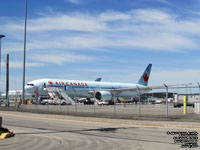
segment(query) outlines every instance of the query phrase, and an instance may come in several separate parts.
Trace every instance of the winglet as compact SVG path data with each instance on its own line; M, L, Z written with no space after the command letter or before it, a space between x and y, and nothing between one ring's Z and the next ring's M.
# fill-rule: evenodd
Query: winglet
M148 82L150 75L152 64L149 64L140 78L138 82L138 84L146 86L148 85Z
M100 82L102 78L98 78L94 81L99 82Z

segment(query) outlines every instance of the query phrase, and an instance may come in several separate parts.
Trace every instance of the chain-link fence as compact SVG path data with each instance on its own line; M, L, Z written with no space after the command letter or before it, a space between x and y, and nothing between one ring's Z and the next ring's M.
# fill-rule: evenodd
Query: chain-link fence
M112 118L135 119L139 119L144 120L142 119L153 120L168 120L183 121L200 121L200 115L195 112L194 103L200 103L200 96L198 92L198 87L179 87L176 89L167 87L161 92L154 92L140 95L140 90L138 87L138 95L130 100L120 99L114 95L113 98L115 97L113 105L107 105L107 103L100 103L97 101L94 102L94 104L81 103L76 100L74 105L61 105L61 103L54 105L47 103L43 104L35 104L30 101L26 101L26 104L21 104L24 103L18 99L20 98L9 98L9 105L6 100L1 100L1 105L0 110L18 111L22 111L38 113L55 114L71 115L78 116L103 117ZM183 98L185 95L187 99L187 108L185 108L187 112L184 115Z

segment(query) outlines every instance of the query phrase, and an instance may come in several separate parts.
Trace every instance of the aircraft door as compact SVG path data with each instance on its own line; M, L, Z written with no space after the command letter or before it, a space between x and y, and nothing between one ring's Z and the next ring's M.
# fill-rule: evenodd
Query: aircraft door
M64 91L67 91L65 92L69 91L69 85L64 85Z
M44 83L44 88L47 88L46 83Z

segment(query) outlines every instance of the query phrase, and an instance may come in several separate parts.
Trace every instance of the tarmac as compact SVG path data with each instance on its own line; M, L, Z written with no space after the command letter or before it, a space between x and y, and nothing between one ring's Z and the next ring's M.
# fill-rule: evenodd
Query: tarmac
M3 126L4 126L14 131L15 137L10 138L6 139L0 140L0 145L1 149L12 150L18 150L25 149L34 150L38 149L43 150L51 150L55 149L62 150L66 149L73 150L82 150L84 149L91 150L95 149L100 150L110 149L121 150L133 150L131 149L140 150L151 150L160 149L164 150L179 149L184 149L181 147L181 143L174 142L175 135L169 135L168 132L191 132L200 133L200 122L187 122L165 121L147 121L124 119L94 118L96 117L82 117L62 115L48 114L39 114L23 112L5 111L0 111L0 114L3 118ZM199 149L200 147L195 147L194 150ZM199 141L198 139L197 143L198 145Z

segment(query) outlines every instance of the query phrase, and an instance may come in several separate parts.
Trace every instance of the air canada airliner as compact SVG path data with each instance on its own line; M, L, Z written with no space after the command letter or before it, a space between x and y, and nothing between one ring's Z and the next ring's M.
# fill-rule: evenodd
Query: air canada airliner
M149 64L140 78L137 84L124 83L106 82L87 81L75 80L50 79L40 79L29 82L25 87L26 94L30 94L34 95L36 93L40 96L46 96L49 94L48 93L45 89L49 87L53 87L62 89L69 97L77 97L94 98L94 97L98 100L102 100L109 101L116 97L129 98L134 96L138 94L138 90L139 90L141 94L145 93L155 88L163 88L163 86L148 86L148 83L150 75L152 64Z

